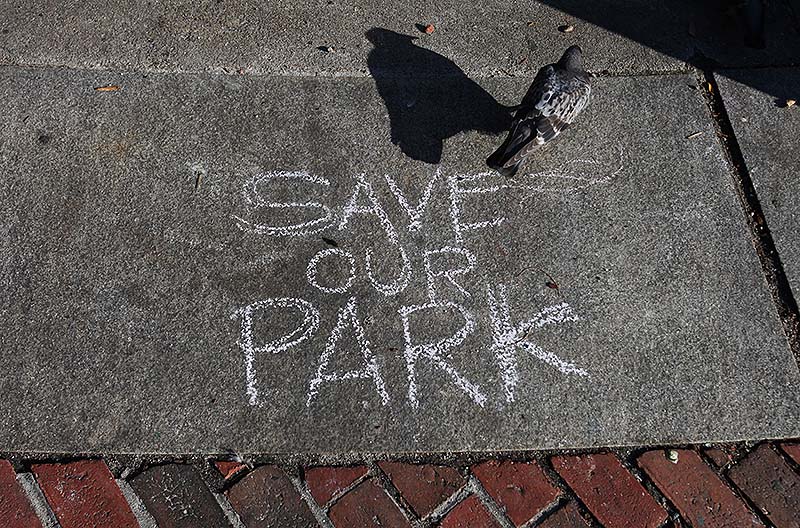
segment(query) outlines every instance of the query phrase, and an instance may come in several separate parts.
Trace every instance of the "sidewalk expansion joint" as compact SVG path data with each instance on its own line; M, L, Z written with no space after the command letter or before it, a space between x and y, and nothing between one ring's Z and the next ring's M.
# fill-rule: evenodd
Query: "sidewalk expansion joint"
M542 459L557 455L580 455L596 453L601 450L623 456L631 449L641 452L669 447L673 449L693 449L697 447L708 447L733 443L753 446L765 441L785 441L785 437L768 437L754 441L743 438L732 439L721 442L708 439L681 443L592 446L569 448L556 448L443 452L439 451L401 452L353 452L338 454L309 452L305 453L240 453L236 458L251 468L263 465L274 465L282 467L344 466L362 463L369 464L385 461L402 462L412 464L434 464L470 467L489 460L502 459L525 461L535 458ZM229 452L188 453L184 452L168 453L164 452L142 453L135 455L110 451L73 454L61 452L29 452L9 450L5 451L0 450L0 459L13 460L15 469L28 472L30 464L45 461L52 463L65 463L88 459L108 459L120 458L120 466L124 466L125 472L124 478L131 478L152 466L166 464L193 464L202 465L211 459L230 460ZM226 483L223 489L228 489L239 477ZM123 470L119 469L113 476L120 478Z
M125 75L140 75L144 77L151 75L198 76L240 78L307 78L330 79L371 79L375 77L366 69L351 69L336 71L323 71L311 72L303 70L293 71L274 71L264 70L232 71L222 65L211 69L191 69L133 68L122 66L87 66L71 64L12 62L0 62L0 68L63 71L92 74ZM683 67L660 70L614 71L606 70L587 70L594 77L631 77L675 76L691 74L693 70L691 65L687 64ZM536 73L536 69L515 71L500 70L476 72L464 72L469 78L477 80L490 79L532 79ZM381 74L381 78L403 78L407 73ZM451 77L461 77L457 74L443 74L441 75L429 75L430 79L439 79ZM415 78L419 79L425 77L414 71ZM788 67L783 64L768 67Z
M711 68L698 69L698 82L706 100L721 145L733 176L735 188L740 200L751 235L752 240L790 347L795 357L796 362L800 365L800 320L797 303L792 292L754 185L735 134L717 83L715 75Z

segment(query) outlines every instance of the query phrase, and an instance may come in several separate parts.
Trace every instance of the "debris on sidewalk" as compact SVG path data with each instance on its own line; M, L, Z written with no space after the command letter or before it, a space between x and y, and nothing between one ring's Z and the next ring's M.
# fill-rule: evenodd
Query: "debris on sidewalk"
M109 85L105 86L99 86L94 88L95 91L100 92L113 92L118 91L120 90L120 86L116 85Z
M574 26L570 24L564 24L566 25L562 25L558 28L560 32L565 33L570 33L574 31Z

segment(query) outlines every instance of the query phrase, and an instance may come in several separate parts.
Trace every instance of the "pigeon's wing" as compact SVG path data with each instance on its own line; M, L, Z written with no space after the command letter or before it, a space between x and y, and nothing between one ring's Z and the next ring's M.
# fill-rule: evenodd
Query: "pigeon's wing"
M524 97L521 104L521 110L532 109L537 105L548 92L552 92L554 83L556 82L557 75L554 65L551 64L543 67L539 70Z
M513 175L525 157L535 148L553 139L569 126L588 103L591 90L588 77L583 73L557 69L553 64L540 69L525 96L516 114L507 138L503 143L486 161L489 166L506 175Z
M558 72L544 90L541 97L535 106L539 113L534 117L537 134L535 140L537 144L543 144L553 139L564 130L573 123L578 114L585 108L589 100L591 89L587 79L583 76L569 73Z
M517 110L506 138L500 146L487 160L488 166L508 175L512 174L514 170L503 170L517 162L510 159L520 151L520 147L530 142L531 138L535 136L535 119L541 112L535 107L552 83L556 73L553 65L548 65L539 70Z
M522 108L517 112L508 137L501 147L487 160L490 166L505 168L515 166L535 148L555 138L573 122L578 114L584 109L589 100L590 90L588 79L583 76L556 71L552 65L541 69L523 100Z

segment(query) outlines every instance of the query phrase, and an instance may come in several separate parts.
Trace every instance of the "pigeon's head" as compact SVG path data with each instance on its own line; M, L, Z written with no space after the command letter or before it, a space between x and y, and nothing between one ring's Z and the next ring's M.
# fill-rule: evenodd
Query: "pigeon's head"
M570 70L583 71L583 64L582 49L576 45L572 45L564 53L558 63L559 66L565 69Z
M372 28L365 33L366 38L377 48L380 47L385 47L389 48L406 46L412 43L417 37L402 34L382 28Z

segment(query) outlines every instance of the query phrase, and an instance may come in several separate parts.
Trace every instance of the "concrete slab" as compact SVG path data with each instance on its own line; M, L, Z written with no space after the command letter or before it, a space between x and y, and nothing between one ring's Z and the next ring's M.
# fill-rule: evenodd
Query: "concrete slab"
M694 2L686 0L661 3L639 0L622 3L615 1L548 0L541 2L520 0L468 3L451 0L420 5L403 2L339 2L332 0L293 2L201 1L188 7L185 2L109 1L54 2L47 0L5 3L0 28L0 63L24 65L57 65L75 68L317 75L366 75L365 61L371 47L363 34L374 26L418 37L420 45L451 58L470 76L507 75L529 75L575 42L585 47L592 70L616 73L648 73L682 70L698 51L728 66L792 64L800 52L800 38L786 2L770 2L765 14L766 40L764 50L745 47L746 30L738 11L726 2ZM415 26L433 24L436 30L428 37ZM574 31L567 33L558 28L573 25ZM332 54L319 49L332 47Z
M570 23L561 11L535 2L513 1L485 4L448 1L426 6L397 2L381 3L379 10L367 2L341 3L330 1L298 2L202 2L189 11L183 2L109 2L92 0L64 8L46 0L16 4L5 9L0 44L0 60L5 63L157 71L197 71L316 75L367 75L366 58L372 47L363 34L372 27L380 27L421 38L418 43L451 58L470 75L531 73L575 42L593 45L597 68L618 71L635 69L674 70L682 67L681 61L641 46L600 27L579 25L574 33L558 32L559 25ZM426 35L415 26L430 23L437 28L431 36ZM332 47L332 54L318 49Z
M796 298L800 292L800 191L800 162L797 154L800 149L800 107L785 108L786 99L800 100L800 68L781 69L767 69L755 71L731 70L721 72L719 83L721 93L767 221L789 281ZM763 87L763 91L755 90L752 85Z
M690 76L597 79L595 98L580 123L511 181L484 172L483 159L501 139L489 134L503 117L493 100L517 100L527 87L517 80L419 80L355 79L96 73L6 67L0 70L0 142L2 264L0 386L0 443L6 450L85 452L383 452L515 449L726 440L800 435L799 372L778 323L703 101ZM440 145L440 165L428 163ZM113 84L119 91L95 91Z
M327 0L297 3L283 0L275 2L199 1L190 8L183 2L109 1L90 0L63 5L44 0L6 5L0 33L0 63L30 65L59 65L77 68L246 73L294 75L367 75L366 59L372 47L364 35L371 27L383 28L420 38L418 44L451 58L470 76L529 74L560 55L569 44L580 43L590 50L592 69L616 72L647 71L674 71L683 68L693 49L686 42L686 22L673 29L646 1L633 2L634 8L611 18L617 21L645 10L649 15L649 27L638 26L637 34L652 34L654 29L670 43L669 49L651 49L600 25L583 24L580 17L541 3L519 0L482 3L467 3L450 0L422 5L403 2L338 2ZM620 12L607 5L591 9L591 14ZM426 36L416 25L434 24L434 34ZM576 29L570 33L559 32L559 26L573 24ZM678 10L670 13L670 20L684 14ZM331 53L319 49L332 47Z

